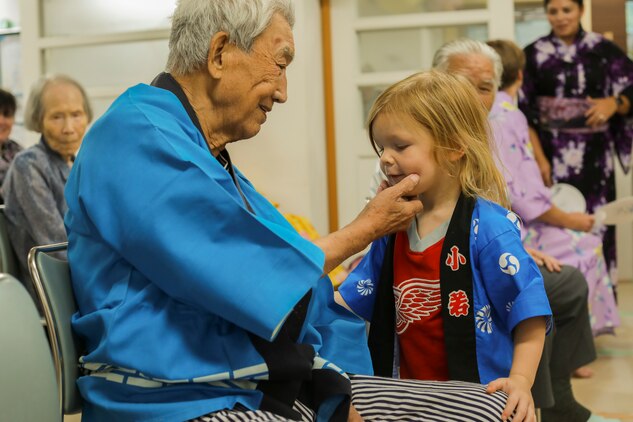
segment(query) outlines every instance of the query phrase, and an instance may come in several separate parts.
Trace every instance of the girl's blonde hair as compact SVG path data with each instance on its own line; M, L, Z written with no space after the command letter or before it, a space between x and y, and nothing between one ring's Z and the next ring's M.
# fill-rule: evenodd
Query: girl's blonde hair
M380 149L373 136L373 124L378 114L382 113L406 116L428 130L434 139L434 158L439 165L445 168L450 175L458 178L463 194L472 197L481 197L497 203L509 209L509 202L506 191L506 183L493 158L493 147L487 117L487 112L471 83L461 76L433 70L415 74L387 88L376 100L369 113L367 124L370 140L375 151L380 155ZM463 152L462 157L456 160L450 158L450 152Z

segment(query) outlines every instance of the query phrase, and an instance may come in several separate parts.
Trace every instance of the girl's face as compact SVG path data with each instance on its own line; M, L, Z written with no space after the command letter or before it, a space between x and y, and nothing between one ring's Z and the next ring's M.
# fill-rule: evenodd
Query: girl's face
M409 118L398 116L392 113L379 113L374 120L372 127L374 140L381 152L380 159L381 168L387 177L390 185L394 185L410 174L417 174L420 178L418 184L411 193L412 196L427 195L434 191L448 175L441 169L436 161L433 153L435 142L430 132Z
M567 43L573 42L580 27L580 20L583 14L583 8L577 3L571 0L551 0L546 7L547 18L552 28L554 35Z

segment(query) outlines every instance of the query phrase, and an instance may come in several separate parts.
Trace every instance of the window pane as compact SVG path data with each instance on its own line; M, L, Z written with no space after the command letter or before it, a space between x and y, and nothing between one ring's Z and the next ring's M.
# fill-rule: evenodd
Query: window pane
M516 6L515 11L515 39L517 44L523 48L540 37L548 34L551 30L544 8L540 5L534 5Z
M419 29L401 29L396 30L366 31L358 33L361 72L366 73L384 71L394 71L401 70L416 69L420 67L422 62L421 55L421 42Z
M176 0L41 0L43 23L43 36L77 35L100 34L166 28L170 26L169 18L175 9Z
M133 85L141 82L150 83L154 77L164 69L168 52L168 45L167 40L157 40L151 41L102 45L96 46L59 48L46 49L44 58L45 73L63 73L75 78L87 88L109 86L124 86Z
M414 29L404 29L365 31L358 33L360 61L360 71L364 73L398 71L409 71L413 72L430 68L434 52L445 43L460 37L465 37L477 40L486 41L488 37L487 25L483 24L454 26Z
M363 104L363 121L361 122L361 126L365 124L370 109L376 99L388 86L386 85L379 86L359 87L360 92L361 100Z
M487 0L358 0L358 15L361 17L408 14L444 11L449 11L473 9L486 9L488 4Z

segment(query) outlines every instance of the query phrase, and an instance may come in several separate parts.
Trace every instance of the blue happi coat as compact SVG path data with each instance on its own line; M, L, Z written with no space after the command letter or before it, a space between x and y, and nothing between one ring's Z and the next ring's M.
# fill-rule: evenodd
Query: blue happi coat
M230 175L210 153L205 140L176 96L167 90L140 84L124 92L88 132L68 180L65 193L69 209L65 219L68 232L70 269L79 311L73 318L72 327L88 346L82 361L89 374L78 379L79 389L86 402L82 417L94 421L185 420L225 408L231 408L238 402L252 409L258 408L263 394L256 390L257 381L268 378L268 366L253 345L251 334L272 341L299 300L311 292L307 313L297 342L313 346L317 354L313 366L362 374L372 373L362 320L334 304L330 280L322 275L324 254L318 247L301 237L266 199L259 195L245 177L236 170L237 181L253 212L249 211Z
M475 204L471 219L469 239L473 289L473 302L474 322L476 361L480 382L485 384L499 377L508 377L511 368L513 352L512 330L522 321L537 316L548 316L548 331L551 324L551 313L540 270L522 246L520 235L520 220L515 214L491 202L478 198ZM372 319L378 284L385 259L391 259L385 256L388 241L387 237L374 241L369 252L339 288L340 294L353 311L368 321ZM443 257L438 264L445 262L447 257Z

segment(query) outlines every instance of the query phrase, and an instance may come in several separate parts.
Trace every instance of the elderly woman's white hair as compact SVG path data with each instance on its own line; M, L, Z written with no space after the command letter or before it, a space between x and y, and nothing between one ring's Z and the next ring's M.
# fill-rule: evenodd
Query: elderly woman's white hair
M254 39L268 27L274 14L279 12L292 28L294 24L294 8L292 0L180 0L172 17L172 26L169 43L169 54L166 67L167 72L177 75L184 75L192 73L206 65L210 40L217 32L223 31L228 33L229 40L239 48L247 52L251 49Z
M490 59L493 64L495 75L494 81L498 89L501 84L501 80L503 69L502 61L497 53L493 48L482 42L470 39L461 38L444 44L435 54L433 61L433 67L437 69L445 72L449 70L450 58L457 55L480 54Z
M93 114L91 106L84 88L75 80L65 75L53 75L40 78L32 87L25 107L24 122L26 128L35 132L42 133L42 126L44 114L43 96L48 86L55 83L64 83L75 86L81 93L83 100L83 107L89 124L92 120Z

